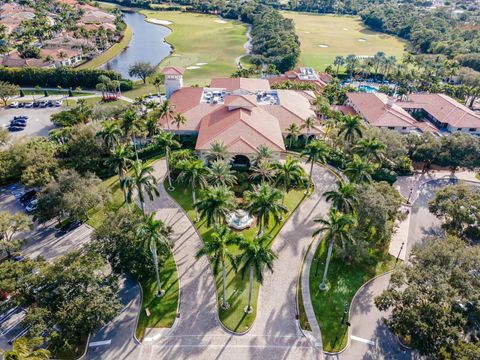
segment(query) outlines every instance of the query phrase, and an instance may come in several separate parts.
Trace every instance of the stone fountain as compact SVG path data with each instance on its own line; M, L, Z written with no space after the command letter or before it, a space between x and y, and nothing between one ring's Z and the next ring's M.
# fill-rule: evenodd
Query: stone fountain
M228 226L237 230L242 230L251 226L254 220L252 216L247 212L246 211L241 209L237 209L237 210L230 212L226 217L226 219Z

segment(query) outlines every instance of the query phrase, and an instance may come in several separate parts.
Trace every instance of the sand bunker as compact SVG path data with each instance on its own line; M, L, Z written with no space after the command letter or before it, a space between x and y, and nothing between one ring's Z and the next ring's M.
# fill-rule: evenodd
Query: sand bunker
M348 31L350 29L346 28L343 28L344 31Z
M361 38L357 40L360 42L366 42L366 39Z
M151 23L162 25L168 25L172 24L172 22L167 20L151 19L146 20Z
M305 34L310 34L310 31L304 31Z
M215 23L223 24L227 23L227 21L218 19L213 21L217 22Z
M323 44L319 44L318 47L323 48L327 48L330 46Z
M201 62L199 63L194 64L197 66L203 66L208 64L209 63Z
M185 68L189 70L200 69L200 66L189 66Z

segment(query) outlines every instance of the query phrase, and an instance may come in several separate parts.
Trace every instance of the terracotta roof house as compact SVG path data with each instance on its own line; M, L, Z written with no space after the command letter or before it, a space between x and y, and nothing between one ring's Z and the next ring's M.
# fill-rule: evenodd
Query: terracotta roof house
M310 83L314 85L316 91L319 92L333 79L330 74L324 73L320 73L311 68L302 67L297 69L289 71L281 75L268 77L267 79L270 85L282 83L286 81L305 83Z
M439 133L439 131L434 125L427 121L419 121L391 98L382 93L351 92L347 94L346 108L341 108L351 112L352 109L367 122L372 125L377 127L395 130L403 133L416 132L432 132Z
M226 78L212 79L210 87L183 87L179 85L182 81L183 68L168 67L163 69L162 73L166 76L165 82L167 93L175 112L182 113L188 121L178 127L172 123L168 123L164 117L159 119L161 126L168 131L173 131L178 134L196 136L197 140L195 148L201 158L205 158L213 142L220 141L224 143L236 163L249 163L256 154L258 146L265 145L278 155L285 151L284 137L288 136L287 128L290 124L294 123L301 127L307 118L315 115L310 100L314 96L303 91L289 90L271 90L268 81L264 79ZM322 130L318 127L308 133L303 128L301 133L305 136L313 136L321 134Z
M403 109L410 113L416 118L422 118L431 123L442 131L446 131L451 133L456 132L463 132L480 135L480 116L467 107L444 94L411 94L407 96L407 101L396 103Z
M32 58L22 58L19 53L15 50L12 51L3 57L1 64L6 67L31 67L50 68L62 66L69 66L74 65L81 61L82 57L81 50L66 48L42 48L40 51L40 59Z

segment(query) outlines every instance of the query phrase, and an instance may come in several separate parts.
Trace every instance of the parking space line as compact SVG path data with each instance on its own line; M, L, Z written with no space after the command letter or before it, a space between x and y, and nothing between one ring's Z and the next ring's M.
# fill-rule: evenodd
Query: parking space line
M375 342L371 340L366 339L352 335L351 334L350 339L361 342L374 346L372 345L375 345Z
M111 344L111 340L106 340L104 341L90 342L89 345L89 347L93 347L100 346L109 345Z

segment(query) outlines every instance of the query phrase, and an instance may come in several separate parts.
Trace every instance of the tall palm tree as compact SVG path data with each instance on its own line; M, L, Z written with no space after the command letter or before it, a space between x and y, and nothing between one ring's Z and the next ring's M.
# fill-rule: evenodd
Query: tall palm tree
M132 155L130 147L126 144L119 144L111 151L111 155L107 161L112 167L116 168L119 178L120 186L123 192L124 196L124 201L127 202L127 195L124 180L125 174L129 166L132 162L131 157Z
M208 170L207 181L210 185L218 186L222 185L225 186L232 186L237 183L236 177L231 169L230 164L223 160L216 160L210 163Z
M375 138L371 138L367 139L361 139L353 149L353 151L368 160L377 162L381 163L383 158L384 152L386 145L382 143Z
M339 67L345 64L345 60L343 56L336 56L333 63L336 67L336 75L338 75L339 71Z
M152 255L152 260L154 264L157 284L157 292L156 296L159 297L163 296L165 292L162 288L159 274L158 253L159 249L164 253L168 253L170 250L169 238L172 232L171 228L167 226L160 220L155 219L156 213L152 213L144 219L137 230L137 236L144 246L149 249Z
M155 115L153 111L152 113L150 113L146 120L145 125L146 130L149 137L152 138L160 133L160 127L158 123L158 119Z
M208 159L209 161L220 160L227 160L228 158L228 151L226 145L220 140L215 140L211 145L209 150L208 151Z
M315 112L317 116L318 117L322 119L328 118L329 117L331 112L330 108L330 104L327 98L323 96L319 95L318 94L314 100L313 99L313 104L315 107Z
M138 116L133 109L127 109L123 115L120 126L123 131L124 137L131 137L134 147L136 158L138 161L138 154L136 140L136 136L141 134L144 129L144 123L143 119Z
M300 129L296 123L291 123L286 129L289 136L290 136L289 145L290 149L292 146L294 140L295 142L298 138L300 134Z
M262 144L257 147L257 154L255 158L255 163L257 163L262 160L264 159L268 160L272 160L274 155L273 154L273 150L272 152L271 148L264 144Z
M227 275L226 266L226 261L228 260L235 271L237 270L235 255L231 251L231 247L237 244L242 240L242 236L232 231L225 226L223 226L218 231L213 232L209 240L205 242L203 247L197 252L196 257L198 258L204 255L209 255L213 260L213 267L214 273L217 273L219 264L222 266L222 285L223 289L222 308L225 310L229 308L227 300L226 279Z
M338 133L339 136L343 135L344 140L347 144L348 149L352 143L353 144L357 138L361 138L363 135L363 126L361 122L362 121L359 116L355 115L348 114L343 116Z
M305 172L303 168L298 160L291 157L292 156L287 156L286 160L282 163L278 163L274 164L276 184L281 184L283 190L282 205L284 205L286 193L288 193L293 187L301 185L305 178Z
M175 114L172 120L172 124L174 124L177 128L177 130L179 130L181 125L184 125L187 121L187 119L183 114L179 113L175 113Z
M370 162L364 160L356 154L352 157L352 161L348 163L346 168L344 172L351 181L357 183L368 183L372 181L372 177L371 176L373 172L373 167Z
M10 360L46 360L50 359L50 354L49 350L41 348L45 340L41 337L29 338L24 337L20 337L14 341L12 345L12 349L3 353L3 359ZM1 356L1 350L0 353Z
M335 209L344 213L349 214L353 213L355 206L357 202L356 192L356 188L354 184L346 183L340 180L336 182L336 190L327 191L323 193L323 195L327 201L331 202Z
M249 314L253 311L252 304L252 299L253 281L254 277L261 284L263 284L263 270L266 266L273 273L273 262L278 257L276 253L269 249L267 244L269 240L269 236L265 234L254 239L241 239L238 245L241 252L240 259L239 259L243 264L241 270L243 277L248 269L249 273L249 293L248 304L244 311Z
M145 193L152 202L155 194L157 197L159 194L157 187L157 179L152 175L153 171L153 167L145 164L142 161L138 160L133 162L132 161L131 174L124 177L123 183L127 190L127 199L128 203L132 202L133 195L135 190L137 191L141 206L142 211L145 217Z
M275 170L273 164L270 160L264 158L259 161L253 166L251 168L251 174L249 175L249 179L251 180L255 180L260 179L262 183L266 183L264 182L271 183L270 182L274 176L275 172Z
M161 97L160 90L161 84L162 86L165 82L165 78L164 75L158 73L151 77L150 79L150 83L155 87L157 91L157 95L160 100Z
M377 78L378 72L379 69L384 62L385 60L385 53L380 51L375 54L373 58L374 66L375 69L374 78Z
M159 111L160 118L165 119L167 125L167 129L171 131L170 124L171 120L175 113L173 104L169 101L171 100L165 99L158 109Z
M122 134L122 131L118 125L117 121L106 121L102 123L102 130L98 131L96 134L102 138L106 146L112 150L116 144L117 145Z
M302 152L302 156L308 157L307 158L306 162L311 164L310 165L309 184L312 184L313 167L315 163L325 164L327 157L329 153L329 148L323 140L318 140L316 139L309 143Z
M199 184L202 188L206 183L206 178L208 171L206 167L202 161L198 160L181 160L178 164L178 168L181 170L177 178L178 181L190 184L192 192L192 203L194 204L195 212L196 215L194 220L196 223L199 219L198 209L195 205L197 203L196 198L196 189Z
M245 191L245 197L247 204L246 210L251 214L256 217L258 226L258 235L262 234L268 227L269 222L272 216L277 224L280 221L283 215L289 211L286 206L280 203L282 197L282 193L279 189L274 188L267 184L264 183L259 185L253 185L253 191Z
M200 217L206 219L207 223L207 227L213 225L215 231L222 223L229 211L235 208L235 195L227 186L215 186L206 188L203 192L201 196L194 205L200 211Z
M306 143L307 145L309 141L309 137L316 124L317 120L312 116L309 116L300 127L300 129L304 129L307 131L305 137L306 135Z
M176 147L174 148L180 147L180 143L174 138L175 136L173 133L165 131L161 131L156 138L157 144L165 149L166 158L167 176L169 184L169 190L172 191L174 190L172 183L170 168L170 159L171 147Z
M358 64L358 59L356 55L352 54L349 54L345 59L345 63L347 70L350 74L350 79L354 78L353 77L353 74Z
M324 231L325 233L324 240L329 243L328 248L325 270L324 269L323 279L319 289L323 291L327 289L326 281L329 265L331 258L333 246L336 242L341 242L343 244L348 241L353 242L354 240L351 236L349 229L353 222L353 218L349 215L344 214L339 211L331 208L328 214L328 218L315 219L314 221L322 225L318 230L314 232L313 237Z

